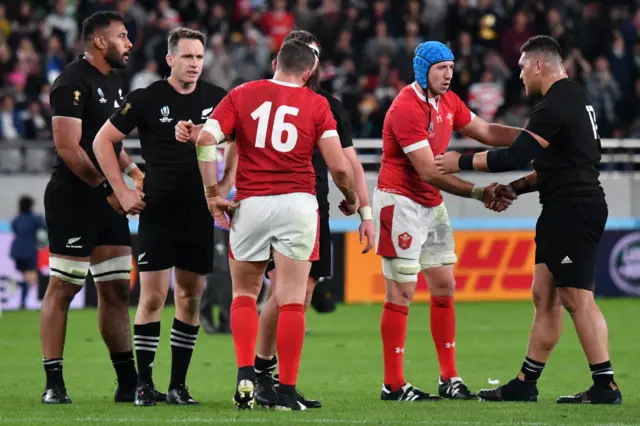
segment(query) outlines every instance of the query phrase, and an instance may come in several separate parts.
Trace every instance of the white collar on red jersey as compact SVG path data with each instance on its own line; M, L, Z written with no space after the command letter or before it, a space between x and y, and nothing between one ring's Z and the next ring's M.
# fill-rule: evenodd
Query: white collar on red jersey
M418 98L420 99L424 102L427 102L427 98L420 92L416 86L416 82L415 82L411 84L411 86ZM438 110L438 106L440 98L440 96L438 96L434 98L428 98L428 103L435 108L436 112Z
M285 82L273 79L270 79L269 81L279 85L290 87L304 87L297 84L288 82Z

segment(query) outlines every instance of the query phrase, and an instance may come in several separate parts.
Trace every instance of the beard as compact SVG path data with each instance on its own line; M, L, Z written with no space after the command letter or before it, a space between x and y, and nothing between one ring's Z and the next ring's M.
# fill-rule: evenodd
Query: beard
M127 67L127 64L125 60L124 55L119 53L115 48L115 47L110 45L107 49L106 56L105 54L105 59L110 66L115 69L122 69Z
M307 81L305 85L314 91L318 90L320 86L320 70L318 65Z

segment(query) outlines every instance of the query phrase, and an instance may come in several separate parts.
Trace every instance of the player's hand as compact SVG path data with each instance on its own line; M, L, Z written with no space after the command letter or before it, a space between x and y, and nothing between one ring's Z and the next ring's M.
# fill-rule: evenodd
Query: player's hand
M342 200L339 205L339 209L344 215L349 216L350 216L358 212L359 206L360 208L359 201L359 200L356 196L356 199L355 204L349 204L347 200L345 199Z
M206 198L209 210L213 217L216 223L221 227L225 229L230 229L230 223L227 214L230 215L235 208L239 207L239 203L235 201L230 201L221 195L216 196L211 198Z
M438 155L435 159L435 163L438 170L441 174L446 174L457 173L461 171L458 165L459 159L461 155L460 153L454 151L450 151L443 154Z
M147 204L143 201L144 195L143 191L137 190L126 189L121 193L117 194L117 197L123 210L128 214L135 215L140 214Z
M359 228L360 236L360 243L364 245L364 240L366 237L367 243L365 248L363 249L362 254L369 252L373 248L376 237L373 222L372 220L363 220Z
M191 120L187 121L181 120L175 126L175 139L179 142L186 143L190 142L192 132L194 125Z
M507 209L517 198L516 193L510 185L504 185L493 183L485 188L485 194L483 197L483 201L485 201L485 207L496 212L501 212ZM486 194L489 190L492 194Z
M107 195L107 200L110 205L118 214L122 215L126 214L125 213L115 193L111 193L108 197Z

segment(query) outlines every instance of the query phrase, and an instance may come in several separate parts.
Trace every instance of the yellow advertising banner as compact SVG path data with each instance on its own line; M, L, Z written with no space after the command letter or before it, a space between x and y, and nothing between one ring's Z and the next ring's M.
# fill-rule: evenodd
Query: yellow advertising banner
M467 301L530 300L535 254L534 231L454 231L455 244L458 261L455 266L456 290L456 300ZM385 288L381 258L373 252L363 255L358 233L345 233L345 302L352 303L383 302L385 297ZM428 285L420 273L414 301L429 301Z

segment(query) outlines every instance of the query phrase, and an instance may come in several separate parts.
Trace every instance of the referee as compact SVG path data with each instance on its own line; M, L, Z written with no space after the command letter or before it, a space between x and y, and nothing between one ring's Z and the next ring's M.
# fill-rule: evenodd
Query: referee
M527 354L518 377L498 388L479 391L479 398L490 401L536 401L538 397L537 382L549 357L561 334L564 313L562 306L569 312L590 367L593 383L589 389L572 396L560 396L557 403L592 404L622 404L622 395L614 379L608 348L608 332L605 320L594 300L594 281L597 246L604 230L608 215L607 203L599 179L601 148L594 110L582 88L567 77L558 42L549 36L534 36L522 46L519 64L527 96L543 96L532 111L527 126L510 147L472 155L450 152L438 157L435 162L443 173L471 170L495 173L517 170L534 160L534 172L507 185L500 185L495 191L513 191L517 195L538 190L543 209L536 226L536 247L534 277L532 289L535 312Z
M187 390L186 378L199 330L199 306L206 274L211 273L213 268L213 255L214 221L208 210L194 146L176 141L174 126L179 120L197 124L205 122L213 110L227 93L221 87L199 80L203 65L206 37L201 32L185 28L176 28L169 33L167 62L171 70L170 76L143 89L133 91L97 134L93 143L96 156L124 210L132 214L145 204L140 216L139 235L140 243L137 260L141 284L141 293L134 324L134 337L139 376L135 399L135 406L156 406L152 376L152 368L160 337L161 317L172 275L175 267L175 286L174 295L176 310L171 329L171 377L166 402L175 405L197 405ZM137 192L127 188L118 167L112 146L119 144L135 128L137 128L146 169L144 203Z
M126 68L132 46L121 17L113 12L96 12L82 23L82 36L86 46L86 52L67 66L52 85L50 100L53 113L52 123L56 157L51 177L44 194L45 215L50 245L49 263L51 275L40 313L40 333L46 381L42 402L49 404L70 404L62 374L63 353L69 304L81 289L90 270L96 284L98 297L98 318L101 335L109 350L118 380L115 402L133 402L137 377L131 346L130 323L128 311L130 272L132 263L131 252L131 238L127 220L114 194L100 170L92 150L93 138L103 124L123 101L122 84L114 69ZM140 185L143 175L119 145L114 146L120 169L129 173Z

